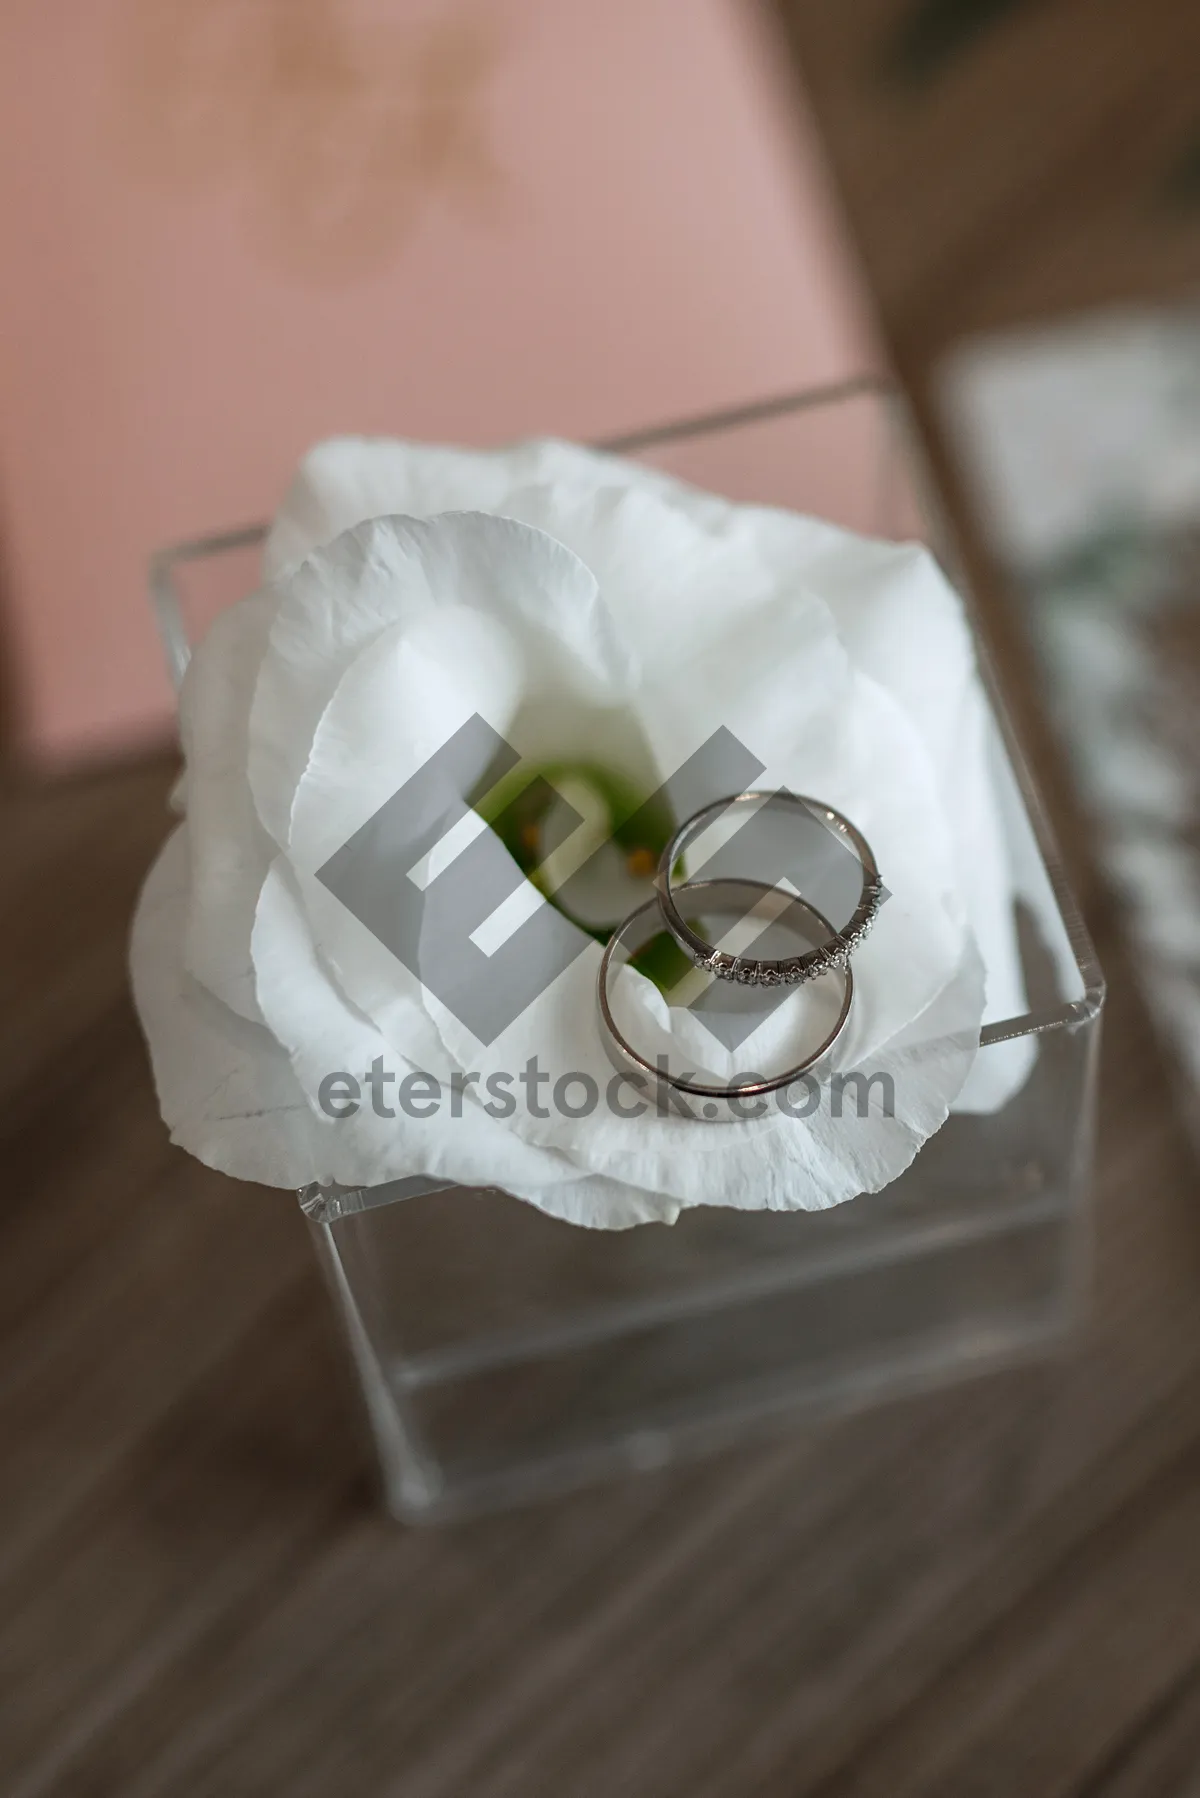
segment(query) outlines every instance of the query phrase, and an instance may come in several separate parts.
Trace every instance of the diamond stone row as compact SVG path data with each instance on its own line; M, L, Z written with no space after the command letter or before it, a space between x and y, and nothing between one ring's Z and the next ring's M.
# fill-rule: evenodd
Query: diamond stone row
M883 889L881 880L877 877L866 883L855 922L831 942L801 956L779 961L744 961L725 952L693 953L692 958L697 967L719 978L750 986L771 987L782 984L792 985L805 983L833 971L846 971L853 954L869 934L880 909Z

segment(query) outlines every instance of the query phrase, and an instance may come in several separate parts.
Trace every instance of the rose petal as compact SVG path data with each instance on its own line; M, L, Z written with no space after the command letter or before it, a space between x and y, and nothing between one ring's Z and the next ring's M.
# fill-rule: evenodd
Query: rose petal
M528 1143L473 1101L469 1116L456 1116L445 1101L435 1118L409 1117L396 1103L398 1081L415 1070L397 1058L383 1037L341 998L324 974L296 888L282 858L275 862L265 882L254 944L263 1012L289 1055L294 1076L312 1109L329 1178L343 1185L373 1185L416 1174L466 1185L497 1186L572 1220L617 1228L674 1211L656 1196L624 1192L607 1179L585 1179L564 1158ZM320 1106L321 1085L330 1074L354 1075L366 1089L358 1110L350 1117L328 1120ZM378 1106L367 1086L375 1058L392 1078L379 1088Z
M189 975L182 958L186 916L194 888L187 825L180 825L168 838L145 882L134 917L130 955L133 993L149 1046L159 1106L173 1140L208 1166L240 1179L298 1188L322 1175L309 1109L284 1052L265 1028L238 1017Z
M180 696L181 736L188 772L184 792L192 870L183 955L188 971L221 1001L247 1020L260 1021L250 958L250 938L258 896L274 849L259 824L247 777L249 711L276 606L270 594L259 593L221 613L191 657Z
M578 560L553 540L518 524L479 513L462 513L431 522L399 518L377 519L347 532L276 583L277 609L251 712L249 769L251 786L263 825L282 848L291 842L293 804L323 715L333 693L358 656L394 625L410 632L432 613L451 607L477 612L482 620L518 631L525 680L548 679L565 670L605 695L629 676L593 579ZM488 634L488 624L479 623L480 638Z

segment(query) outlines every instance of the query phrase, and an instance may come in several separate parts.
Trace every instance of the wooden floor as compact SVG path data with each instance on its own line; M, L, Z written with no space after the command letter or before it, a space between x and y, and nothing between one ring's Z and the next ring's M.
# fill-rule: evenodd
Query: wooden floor
M1051 785L1111 985L1097 1189L1094 1298L1087 1326L1065 1356L672 1473L644 1476L547 1506L427 1533L396 1528L375 1509L333 1327L299 1212L287 1196L233 1187L166 1146L125 988L124 932L138 881L164 831L170 768L163 762L47 788L0 788L0 887L4 1232L0 1269L0 1790L6 1798L234 1798L253 1792L299 1798L753 1798L1194 1798L1200 1791L1200 1191L1107 904L1088 871L1082 830L1056 777ZM807 7L822 100L853 87L825 39L853 7ZM930 301L906 307L891 287L901 337ZM853 188L864 235L873 229L861 169Z

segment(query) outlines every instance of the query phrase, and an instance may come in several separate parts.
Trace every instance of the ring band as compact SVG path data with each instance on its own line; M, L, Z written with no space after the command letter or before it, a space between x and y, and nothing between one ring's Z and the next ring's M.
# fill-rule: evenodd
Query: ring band
M748 791L709 803L683 822L663 852L656 876L658 903L669 931L695 965L718 978L752 986L802 983L835 969L848 971L850 957L868 934L882 905L884 890L874 854L866 838L844 814L820 801L781 789L777 791ZM856 908L845 928L836 931L825 921L829 940L802 956L779 959L733 956L715 948L689 926L676 904L675 891L671 872L689 846L715 819L732 808L753 803L760 810L770 806L799 807L844 840L859 861L864 879Z
M611 935L602 957L597 982L597 1002L605 1048L613 1067L639 1081L648 1076L661 1116L668 1106L684 1116L709 1121L748 1121L744 1101L783 1090L821 1061L841 1035L850 1013L855 987L849 966L839 969L844 981L844 996L833 1026L811 1054L779 1076L719 1086L671 1074L660 1062L653 1062L638 1053L622 1034L613 1015L608 990L614 952L624 943L632 955L662 931L663 920L657 897L633 911ZM730 878L714 878L682 883L677 891L696 897L722 888L729 894L730 908L743 918L748 914L747 894L755 900L780 891L768 883ZM831 928L827 919L805 900L784 894L788 901L787 913L803 913L827 933Z

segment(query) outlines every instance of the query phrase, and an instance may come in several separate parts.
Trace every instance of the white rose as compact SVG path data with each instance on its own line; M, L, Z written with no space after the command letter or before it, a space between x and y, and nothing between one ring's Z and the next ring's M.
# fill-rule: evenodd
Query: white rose
M989 720L960 603L923 549L868 542L813 519L726 503L638 466L551 441L487 454L388 442L331 441L307 457L269 537L264 589L222 614L192 658L181 699L185 817L148 880L134 928L133 980L172 1137L214 1168L274 1185L370 1185L408 1176L499 1187L574 1222L618 1228L700 1204L817 1209L889 1183L944 1121L971 1071L988 984L993 1013L1021 1008L1010 886L987 768ZM526 1065L611 1079L593 1008L599 945L580 934L580 955L505 1031L483 1044L326 887L316 873L472 715L480 716L535 765L600 766L647 794L723 725L766 766L760 783L815 794L850 815L872 841L891 898L855 961L857 995L837 1065L892 1074L896 1116L782 1115L711 1128L678 1117L538 1116L522 1104L503 1119L484 1108L488 1074ZM374 1062L399 1077L420 1069L443 1083L480 1076L430 1117L381 1116L370 1103L338 1119L319 1101L323 1080L343 1069L362 1081ZM976 1109L999 1105L1026 1070L1020 1059L971 1094ZM662 1012L655 989L634 974L647 1021Z

